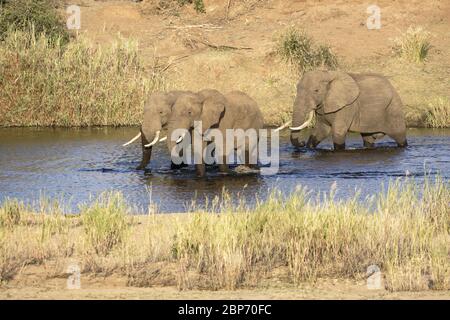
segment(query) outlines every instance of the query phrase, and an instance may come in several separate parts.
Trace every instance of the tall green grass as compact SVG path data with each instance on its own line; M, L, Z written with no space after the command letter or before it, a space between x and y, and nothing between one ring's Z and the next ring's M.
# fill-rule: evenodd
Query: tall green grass
M10 30L0 45L0 126L67 126L130 125L139 124L145 98L150 91L159 88L163 83L162 75L154 70L146 71L139 57L137 42L119 37L115 42L108 46L96 46L83 36L78 37L64 46L61 38L51 39L44 33L39 33L32 27L27 31Z

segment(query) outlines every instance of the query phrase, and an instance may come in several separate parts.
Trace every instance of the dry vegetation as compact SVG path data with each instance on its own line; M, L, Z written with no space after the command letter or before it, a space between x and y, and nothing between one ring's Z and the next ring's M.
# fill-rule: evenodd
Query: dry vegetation
M146 73L138 56L137 42L119 37L111 46L97 47L84 37L78 37L65 46L60 39L52 39L43 33L38 33L32 28L28 31L9 31L0 45L0 123L4 126L84 126L107 125L126 125L139 124L145 96L162 85L162 77L155 72L152 74Z
M431 47L430 40L430 33L425 30L421 27L414 27L410 26L406 32L400 36L394 39L394 44L393 49L396 54L401 57L411 62L417 63L421 63L425 61Z
M449 185L438 178L428 179L422 188L410 180L392 182L386 190L365 201L356 198L345 201L335 201L332 190L325 201L319 202L302 188L285 198L275 192L265 201L252 208L242 204L237 207L230 206L226 194L221 200L215 199L208 210L199 210L183 215L168 215L150 214L144 217L131 216L122 196L116 193L106 194L92 204L82 207L80 215L64 215L58 203L43 199L36 213L16 200L6 200L0 210L0 279L5 285L25 268L34 265L46 265L46 278L63 276L68 261L77 261L84 275L93 274L107 276L118 274L128 277L128 285L137 287L176 286L181 290L190 289L235 289L245 287L254 287L276 276L286 284L314 283L320 278L363 279L368 265L378 265L385 276L384 285L389 291L450 290L450 192Z
M243 90L256 99L262 109L267 125L278 125L291 117L291 108L300 71L318 68L337 68L354 72L378 72L387 75L399 91L404 100L408 126L449 127L448 112L448 85L445 63L449 45L428 27L439 28L442 22L426 22L424 27L404 26L407 16L400 7L389 7L383 17L383 32L393 36L378 37L379 31L371 31L370 35L360 27L351 27L364 8L351 4L279 3L275 1L257 0L234 1L228 6L219 1L151 0L135 5L128 3L90 2L90 6L83 8L83 25L87 29L66 44L68 36L61 27L63 23L55 14L54 1L42 1L19 0L26 5L6 7L0 18L0 76L0 126L61 126L134 125L139 124L142 106L149 92L158 89L180 89L199 90L210 86L226 92L235 89ZM349 40L333 33L343 28L352 28ZM364 49L374 43L385 50L380 54ZM415 4L408 7L410 17L417 15ZM123 29L126 37L116 36ZM439 7L435 12L442 13L445 8ZM31 6L33 10L23 10L27 6ZM430 19L433 15L421 15Z

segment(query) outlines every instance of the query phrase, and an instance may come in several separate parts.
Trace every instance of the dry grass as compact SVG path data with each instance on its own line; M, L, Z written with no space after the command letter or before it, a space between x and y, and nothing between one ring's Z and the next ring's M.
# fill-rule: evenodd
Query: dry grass
M431 48L430 40L431 34L419 26L417 27L410 26L407 31L400 36L394 39L394 44L393 49L395 54L403 58L408 61L416 63L421 63L425 61Z
M125 220L126 207L120 195L111 194L85 208L80 217L64 216L58 213L34 214L21 212L21 220L11 228L2 227L0 231L1 243L0 260L1 280L8 281L26 265L52 262L56 267L48 271L52 276L64 273L61 267L67 259L77 260L85 273L108 275L116 273L127 276L131 286L177 285L179 289L210 289L252 287L277 274L282 276L283 281L296 284L313 283L320 278L364 279L367 266L378 265L384 276L384 286L391 291L432 289L437 290L450 290L450 212L448 206L450 195L448 183L436 178L434 182L429 178L421 188L413 181L395 181L384 191L369 199L361 201L358 197L345 201L334 200L333 191L327 195L327 200L318 203L303 187L285 198L276 192L252 209L243 204L238 207L230 206L228 202L213 201L210 209L182 215L152 215Z
M285 60L296 68L298 69L299 74L302 74L303 72L319 68L323 68L336 69L338 65L338 61L336 56L330 47L325 45L319 45L317 48L312 38L306 34L305 30L299 30L295 28L289 28L279 37L276 49L277 53Z
M63 46L60 40L51 40L45 34L35 32L33 28L27 32L19 31L10 31L3 42L0 42L0 126L83 126L106 125L132 125L139 124L145 98L150 91L162 86L162 76L157 72L146 73L138 56L138 43L120 37L108 47L97 47L82 36Z
M128 228L127 209L123 196L119 193L107 193L100 196L100 198L90 205L83 208L81 214L87 243L97 255L107 255L113 247L122 242L126 234Z
M432 97L421 97L413 102L413 104L406 106L406 118L408 126L417 127L440 128L446 128L450 127L450 101L448 97L444 96L436 96Z
M433 128L446 128L450 127L450 100L446 97L436 97L428 104L428 108L426 108L425 113L425 122L426 126Z

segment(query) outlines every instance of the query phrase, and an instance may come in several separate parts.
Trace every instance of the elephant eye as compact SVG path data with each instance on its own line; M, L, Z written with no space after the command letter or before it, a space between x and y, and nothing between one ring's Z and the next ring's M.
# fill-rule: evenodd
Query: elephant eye
M315 93L319 92L319 89L315 89L314 92L317 92Z

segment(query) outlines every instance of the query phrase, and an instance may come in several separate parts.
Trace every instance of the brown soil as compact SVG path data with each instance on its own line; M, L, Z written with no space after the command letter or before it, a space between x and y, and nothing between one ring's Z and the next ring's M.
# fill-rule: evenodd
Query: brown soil
M369 71L382 73L388 76L400 92L409 114L426 107L430 99L441 96L449 98L450 74L450 2L435 0L393 1L381 0L376 3L381 9L381 20L382 26L380 30L368 30L365 23L369 15L366 11L369 4L364 1L250 0L232 0L227 10L228 1L205 0L206 14L196 13L191 5L179 9L158 11L156 4L170 0L149 0L139 3L128 1L102 1L82 0L82 31L99 43L108 42L119 34L138 39L142 54L148 66L159 66L165 69L169 88L188 89L195 90L210 87L225 91L239 89L248 93L257 100L265 115L266 124L278 125L287 115L291 107L298 75L275 55L274 49L276 37L290 26L302 27L319 43L329 44L337 55L342 69L357 72ZM432 33L432 49L426 64L416 65L402 62L392 56L392 39L406 30L410 25L423 27Z
M356 281L336 279L322 279L313 285L307 285L295 286L274 281L262 284L256 288L240 289L232 291L222 290L215 291L203 290L190 290L180 291L174 286L147 287L143 288L127 286L127 278L114 275L106 277L81 274L81 289L67 289L67 277L63 276L52 277L44 266L30 266L25 269L7 284L0 287L0 299L446 299L450 299L450 292L444 291L398 292L390 292L383 289L377 290L368 290L365 281Z

